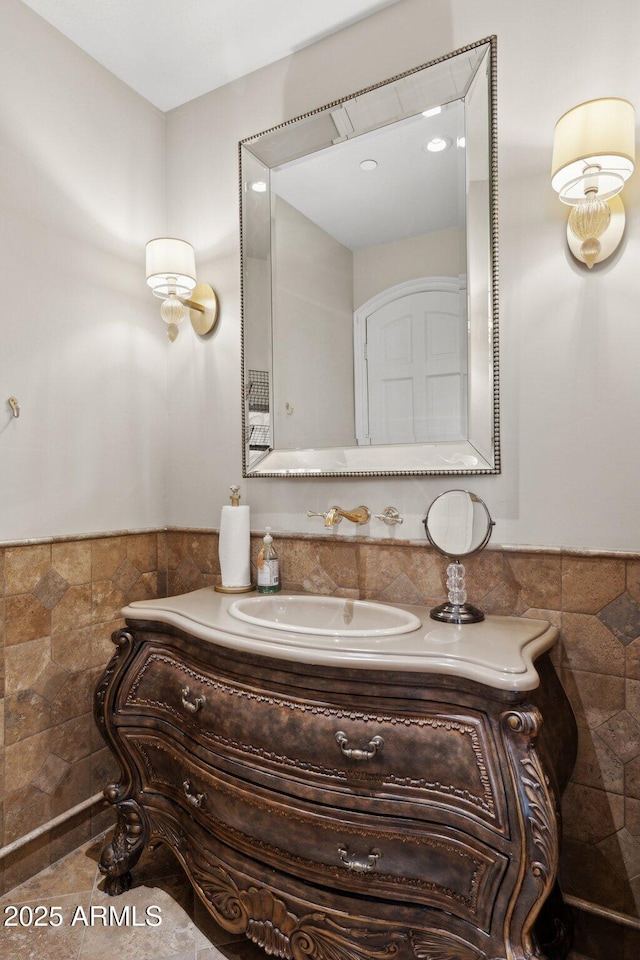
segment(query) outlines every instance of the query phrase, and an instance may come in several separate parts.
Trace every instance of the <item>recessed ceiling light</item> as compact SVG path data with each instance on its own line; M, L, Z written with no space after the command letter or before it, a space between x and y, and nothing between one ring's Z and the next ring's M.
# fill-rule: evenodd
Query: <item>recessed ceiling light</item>
M360 169L364 171L371 171L377 168L378 164L375 160L371 159L364 159L360 164Z
M267 189L267 185L265 181L260 180L252 183L250 188L254 191L258 193L264 193Z
M451 140L447 137L435 137L426 143L423 148L427 151L432 152L441 152L451 146Z
M426 118L440 114L442 111L442 106L436 106L436 107L426 110L422 112L422 116Z

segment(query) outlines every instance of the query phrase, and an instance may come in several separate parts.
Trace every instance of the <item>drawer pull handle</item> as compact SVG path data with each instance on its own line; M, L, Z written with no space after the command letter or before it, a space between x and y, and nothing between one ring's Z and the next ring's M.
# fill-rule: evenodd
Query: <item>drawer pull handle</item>
M348 739L345 733L341 730L336 732L335 739L339 746L344 757L358 761L373 759L377 753L381 751L384 744L384 739L380 736L376 736L371 739L366 749L348 747Z
M350 856L346 847L340 846L338 850L341 862L349 871L360 874L372 872L375 868L378 860L382 857L381 851L377 849L372 849L365 860L358 860L356 855Z
M194 714L204 707L206 701L204 696L200 696L196 697L192 700L189 699L190 695L190 688L186 686L181 689L181 701L184 708L190 713Z
M206 793L195 794L191 792L191 785L188 779L183 782L184 793L189 803L195 807L200 808L203 802L206 798Z

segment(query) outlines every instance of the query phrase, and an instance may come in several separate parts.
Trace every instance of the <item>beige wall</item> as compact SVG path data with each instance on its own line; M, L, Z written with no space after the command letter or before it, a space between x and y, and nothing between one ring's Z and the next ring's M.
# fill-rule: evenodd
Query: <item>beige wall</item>
M0 62L0 246L3 268L3 343L0 352L0 539L5 540L159 525L164 519L164 409L166 394L165 333L144 281L144 243L165 230L165 117L17 0L3 0L0 11L3 52ZM6 398L12 394L20 401L21 417L13 420Z
M497 519L496 536L503 543L634 550L640 510L633 480L638 456L628 428L638 404L640 326L635 323L639 234L637 174L626 188L627 232L621 249L611 261L590 273L572 262L564 241L566 212L549 188L548 171L554 122L564 109L589 97L612 93L640 103L640 81L634 65L640 10L620 0L601 27L597 67L578 57L567 66L565 35L578 47L591 43L589 11L598 12L595 0L585 0L580 18L548 0L530 8L503 0L405 0L306 49L172 112L166 119L16 0L5 0L1 16L6 49L0 69L5 96L0 107L0 144L3 171L0 199L5 241L7 334L0 358L0 381L21 403L22 417L13 421L7 404L0 424L3 459L2 535L6 539L182 523L213 524L241 467L237 140L495 31L498 36L503 474L472 481ZM196 244L200 271L220 292L221 320L213 337L203 341L184 334L168 352L156 305L141 282L144 242L168 227ZM345 483L251 481L246 492L256 522L308 533L316 528L305 512L344 499ZM454 480L407 478L348 481L351 499L398 505L413 536L428 503ZM558 24L541 38L540 23ZM370 533L381 537L386 528L372 523Z
M13 421L6 403L1 424L4 466L1 518L4 539L151 526L166 522L200 525L214 522L241 470L240 313L237 178L237 140L495 31L498 36L503 474L472 481L497 519L496 536L503 543L634 550L640 518L633 479L637 455L627 427L638 404L640 326L634 322L638 285L635 254L640 243L637 174L624 191L629 220L622 248L612 261L589 273L572 262L564 241L566 212L549 187L548 170L555 119L566 107L604 92L640 102L640 80L633 68L640 11L616 0L620 16L605 19L597 67L578 57L567 67L565 34L578 46L591 42L588 11L599 7L586 0L579 18L548 0L532 8L501 0L405 0L296 54L175 110L166 119L15 0L6 0L1 12L6 51L0 68L4 89L13 91L0 105L0 147L3 164L0 205L4 226L8 333L0 359L0 379L22 404L22 418ZM212 281L220 296L221 320L213 337L203 341L184 333L168 352L156 305L141 282L144 242L167 228L195 242L201 276ZM305 513L345 499L344 481L253 481L245 492L257 524L309 533L317 528ZM456 480L408 478L347 481L351 500L398 504L414 537L429 501ZM559 27L540 38L540 25L548 20ZM369 533L381 537L387 529L372 522ZM116 490L113 494L113 470L121 462Z
M241 469L240 403L236 401L240 372L237 200L237 144L240 139L493 33L498 35L498 121L503 475L462 481L485 499L496 519L495 539L503 543L633 550L638 546L640 503L636 495L637 445L630 441L629 423L640 402L640 326L636 321L639 287L640 226L638 173L623 193L628 214L626 240L614 259L591 273L573 263L565 245L566 211L549 186L554 124L563 111L586 99L607 95L626 97L640 106L640 75L636 68L640 6L616 0L604 19L595 0L559 5L552 0L527 5L505 0L404 0L279 62L175 110L168 115L169 222L176 233L194 238L205 274L221 292L222 318L212 344L202 346L185 337L169 357L171 471L168 478L168 522L199 526L213 521ZM315 481L250 480L244 486L256 524L303 532L315 532L317 521L306 519L307 509L326 509L331 503L369 503L378 512L391 502L407 517L405 528L413 538L421 535L420 519L433 498L460 479L409 477ZM594 17L598 23L598 57L567 57L567 36L573 50L591 49ZM212 412L225 407L225 417L203 427L189 412L204 408ZM371 522L370 533L378 538L387 531L382 524Z

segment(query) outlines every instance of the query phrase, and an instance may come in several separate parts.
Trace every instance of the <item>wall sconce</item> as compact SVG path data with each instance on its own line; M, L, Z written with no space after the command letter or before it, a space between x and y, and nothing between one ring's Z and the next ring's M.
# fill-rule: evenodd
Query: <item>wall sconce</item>
M168 338L173 342L179 333L178 325L185 316L188 306L192 326L198 335L204 335L213 329L218 319L218 302L214 290L206 283L196 283L195 253L192 245L185 241L172 238L156 238L146 244L146 279L154 295L162 299L161 316L168 325Z
M617 98L602 98L583 103L571 109L560 118L555 126L551 185L558 193L561 201L571 206L567 230L567 240L572 253L589 268L610 256L618 246L624 230L625 216L622 201L618 195L634 169L635 149L634 107L628 101Z

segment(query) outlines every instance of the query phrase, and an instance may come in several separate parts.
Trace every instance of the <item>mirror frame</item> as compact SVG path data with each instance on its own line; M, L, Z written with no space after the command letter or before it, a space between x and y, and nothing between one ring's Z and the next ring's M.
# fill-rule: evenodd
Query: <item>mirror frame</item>
M499 391L499 312L498 267L497 124L497 76L496 65L497 37L492 35L381 82L377 83L242 140L239 144L240 190L241 332L242 445L242 474L244 478L282 478L286 479L328 477L435 476L458 475L495 475L501 472ZM248 393L245 346L245 317L246 303L244 249L244 229L245 221L243 175L243 151L262 138L385 86L482 46L488 47L488 221L486 225L488 254L487 275L488 298L487 325L489 337L488 355L491 359L491 437L492 457L483 457L486 464L477 467L464 465L464 456L457 449L464 441L450 444L451 462L463 460L463 466L444 467L447 460L442 453L448 442L437 444L406 444L359 447L306 449L300 458L298 450L270 448L253 464L249 464ZM329 459L332 450L366 451L368 461L376 458L376 451L392 451L392 455L413 447L440 447L438 453L441 463L435 467L412 465L405 469L326 469L321 465ZM269 402L271 421L273 427L273 384L271 384ZM419 454L415 451L412 458L417 461ZM272 323L272 304L268 312ZM270 354L270 368L272 372L273 362ZM473 448L469 440L466 446Z

